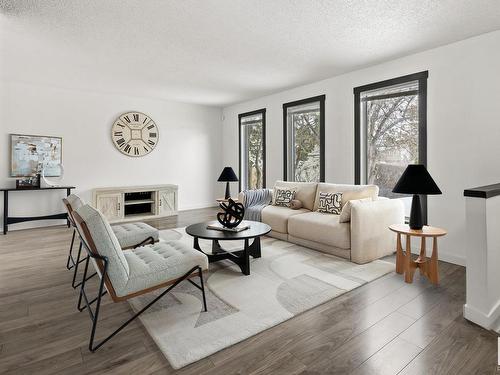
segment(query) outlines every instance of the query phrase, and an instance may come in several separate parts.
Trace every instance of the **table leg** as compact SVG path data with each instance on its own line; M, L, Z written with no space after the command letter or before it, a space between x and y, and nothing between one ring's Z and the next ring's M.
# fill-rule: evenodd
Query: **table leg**
M438 254L437 237L433 237L433 249L431 257L429 266L428 267L428 276L431 282L436 285L439 283L438 259Z
M413 273L415 269L412 263L411 254L411 236L407 234L406 238L406 242L405 263L405 282L410 283L412 283L413 279Z
M249 247L249 240L245 238L244 243L244 252L242 262L240 266L242 273L246 275L250 275L250 258L249 260L251 250Z
M67 195L65 196L69 196L71 193L71 188L67 188L66 191ZM70 228L70 224L69 215L67 215L67 227Z
M203 252L200 247L199 245L199 241L198 237L194 237L193 242L193 248L201 252Z
M418 263L420 271L420 275L426 275L427 273L426 251L426 239L425 237L421 237L421 245L420 252L419 256L416 261Z
M254 258L260 258L261 256L261 246L260 237L255 237L253 240L252 244L249 247L249 254Z
M8 231L8 191L4 191L4 198L3 217L3 234L6 235Z
M396 273L401 274L405 273L404 272L404 259L405 259L402 248L401 239L401 234L397 232L396 258Z
M212 240L212 254L223 253L225 252L220 245L220 244L218 240Z

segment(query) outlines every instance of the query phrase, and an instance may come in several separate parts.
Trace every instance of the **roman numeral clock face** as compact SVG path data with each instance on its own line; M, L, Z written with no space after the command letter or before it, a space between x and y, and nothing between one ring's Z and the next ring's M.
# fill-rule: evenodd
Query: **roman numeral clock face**
M121 115L115 122L112 127L112 139L114 144L120 152L128 156L137 157L149 154L157 145L159 134L157 126L151 118L145 114L138 112L128 112Z

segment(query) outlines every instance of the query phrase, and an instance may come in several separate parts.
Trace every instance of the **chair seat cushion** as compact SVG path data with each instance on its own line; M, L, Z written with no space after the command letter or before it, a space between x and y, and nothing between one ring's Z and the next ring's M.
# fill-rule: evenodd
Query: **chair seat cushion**
M288 233L292 236L321 243L326 245L333 246L343 249L350 249L350 223L339 223L339 215L317 212L310 212L290 217L288 221Z
M171 280L178 279L194 267L199 266L204 270L208 269L208 259L206 255L179 241L164 241L153 244L123 251L125 257L129 266L129 273L128 280L124 288L120 290L115 290L117 296L121 297L130 294L159 285Z
M137 245L148 238L148 237L152 237L155 241L159 241L159 231L155 228L151 226L141 222L137 222L133 223L128 223L116 225L112 226L113 231L117 238L119 243L122 248L126 248L131 247Z
M288 221L290 217L310 211L306 209L300 209L294 210L287 207L283 207L270 205L265 207L262 211L261 215L262 217L262 222L267 223L271 227L273 231L282 233L286 234L287 232Z

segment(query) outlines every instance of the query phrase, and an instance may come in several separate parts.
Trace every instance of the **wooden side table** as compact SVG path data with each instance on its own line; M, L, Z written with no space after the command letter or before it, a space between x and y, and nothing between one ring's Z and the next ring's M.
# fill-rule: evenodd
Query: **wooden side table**
M437 238L448 234L445 230L435 227L425 226L420 230L416 230L410 229L408 224L396 224L389 226L390 231L397 233L396 264L396 271L399 275L404 273L405 282L412 283L414 273L416 268L420 268L420 274L426 276L432 283L437 285L439 283L438 260L438 255ZM416 259L412 259L411 250L411 238L412 236L421 238L420 254ZM426 238L430 236L433 240L433 248L431 258L426 257ZM406 235L406 249L403 253L401 236Z

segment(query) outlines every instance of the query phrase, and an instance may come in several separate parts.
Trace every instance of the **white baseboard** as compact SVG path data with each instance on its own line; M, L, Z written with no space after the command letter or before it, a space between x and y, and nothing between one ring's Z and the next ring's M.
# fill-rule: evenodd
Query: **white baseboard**
M218 206L217 202L213 203L210 203L194 205L186 206L181 209L177 210L180 211L185 211L197 209L209 208L218 207Z
M14 224L9 225L9 232L13 231L31 229L46 227L57 226L65 225L66 221L64 220L40 220L42 221L25 222ZM210 208L216 207L219 205L215 202L216 203L207 203L187 206L177 211L185 211L197 209Z
M21 230L41 228L47 227L56 226L66 225L66 220L62 219L60 220L44 220L29 222L20 222L22 223L9 224L8 232L11 232Z
M500 301L497 301L496 305L487 313L485 313L467 304L463 305L463 314L466 319L487 329L495 330L498 333L500 333L500 326L499 322L500 316Z
M442 261L466 267L466 260L465 256L461 256L454 254L446 252L440 251L438 251L438 259ZM412 246L412 254L419 254L420 250Z

